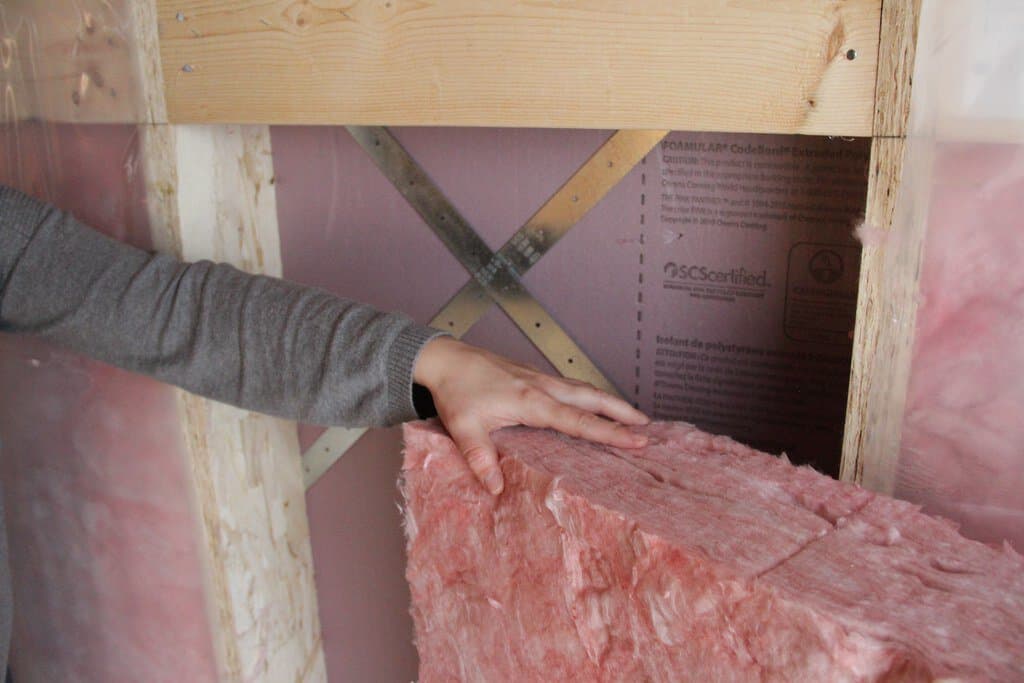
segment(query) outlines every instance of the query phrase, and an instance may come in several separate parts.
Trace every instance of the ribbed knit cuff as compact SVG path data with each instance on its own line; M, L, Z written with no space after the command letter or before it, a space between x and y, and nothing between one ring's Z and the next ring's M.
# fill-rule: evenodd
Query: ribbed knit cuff
M399 334L390 347L388 357L388 422L392 424L419 419L413 400L413 372L417 358L425 345L434 338L450 335L432 328L416 325L409 325Z

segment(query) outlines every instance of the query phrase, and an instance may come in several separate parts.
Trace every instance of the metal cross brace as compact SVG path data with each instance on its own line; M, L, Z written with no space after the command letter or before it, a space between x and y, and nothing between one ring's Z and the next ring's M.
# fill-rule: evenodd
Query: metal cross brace
M526 289L520 278L632 169L669 132L662 130L618 131L607 140L556 193L494 254L491 250L385 127L349 126L349 132L404 197L473 277L431 320L430 325L461 338L496 302L562 375L589 382L615 394L616 389L553 318ZM302 456L307 489L360 438L366 429L330 428Z

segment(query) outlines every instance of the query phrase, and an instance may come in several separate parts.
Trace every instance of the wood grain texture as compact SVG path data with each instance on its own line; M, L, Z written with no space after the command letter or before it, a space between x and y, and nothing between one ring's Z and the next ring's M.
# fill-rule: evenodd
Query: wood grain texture
M0 122L33 119L64 122L99 123L148 121L138 70L139 39L133 28L137 6L153 6L149 3L126 0L78 0L74 2L11 0L0 4L0 92L3 96L3 105L0 109Z
M884 0L875 121L864 222L884 236L863 248L844 440L839 477L890 494L894 487L917 301L917 287L927 208L924 198L929 197L930 159L918 158L914 165L914 187L901 189L915 192L917 204L905 199L896 215L904 173L907 129L920 0Z
M779 0L775 1L673 0L499 0L495 2L403 0L342 1L242 0L158 0L161 44L170 121L211 122L629 128L870 135L872 127L880 0Z
M211 634L222 681L275 683L279 681L318 682L326 679L296 423L254 414L179 391L178 402L204 565ZM155 124L140 127L150 223L156 247L191 261L202 258L229 263L249 272L282 275L269 129L265 126L179 126ZM157 28L151 8L135 8L133 16L140 45L156 46ZM166 121L161 84L148 82L143 90L146 116L155 121ZM139 73L150 79L160 79L159 54L153 49L143 52L138 64Z
M205 562L213 638L221 669L222 681L324 681L326 677L320 635L312 559L296 424L247 412L179 391L180 420L185 436ZM188 261L203 258L229 263L248 271L277 275L281 272L269 131L266 126L156 126L148 126L143 136L151 219L157 246L173 250Z
M205 546L213 627L220 632L221 681L326 681L326 671L322 648L302 479L299 464L299 446L294 424L239 410L181 392L178 399L189 439L190 462Z
M873 132L874 136L891 136L902 137L906 135L911 100L910 95L916 50L921 0L883 0L879 41Z
M888 463L876 452L871 456L864 455L869 449L864 441L872 440L870 418L873 402L881 399L888 406L886 395L891 388L886 375L880 374L891 357L891 345L897 341L893 336L893 312L888 309L893 300L885 281L885 243L864 245L862 252L847 411L840 474L841 479L862 484L866 458L874 461L867 469L874 470L883 465L888 470ZM874 138L872 145L865 222L880 229L891 230L905 144L904 138ZM891 472L877 474L887 480Z
M899 172L896 163L884 159L902 158L903 179L880 173L869 182L868 220L889 220L891 226L881 243L865 249L866 274L862 269L850 389L841 478L859 483L875 491L891 494L895 486L907 389L910 374L921 268L931 195L933 148L929 145L905 149L904 139L875 139L875 147L890 149L877 152L882 167L889 163L889 174Z

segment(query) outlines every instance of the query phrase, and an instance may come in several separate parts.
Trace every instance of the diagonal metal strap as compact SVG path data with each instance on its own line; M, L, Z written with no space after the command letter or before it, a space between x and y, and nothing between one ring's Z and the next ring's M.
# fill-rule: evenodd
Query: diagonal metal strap
M626 130L616 132L580 168L497 252L496 257L511 263L521 277L544 255L615 186L619 183L668 132L661 130ZM432 326L450 331L457 336L462 336L489 310L492 302L479 282L475 279L468 282L431 321Z
M562 375L589 382L609 392L618 392L615 388L554 319L527 290L512 259L494 253L458 211L436 187L423 170L385 127L349 127L351 134L371 157L382 172L420 215L435 234L493 300L497 303Z
M546 253L635 166L668 131L620 131L611 136L495 255L435 187L415 162L385 128L350 127L349 131L430 226L474 276L445 306L431 322L432 326L449 331L460 338L490 309L493 297L562 374L582 379L614 392L614 388L551 317L526 291L518 279ZM326 431L303 456L306 487L311 486L366 430L333 428ZM508 276L519 286L518 296L505 296L504 304L492 291L506 284Z

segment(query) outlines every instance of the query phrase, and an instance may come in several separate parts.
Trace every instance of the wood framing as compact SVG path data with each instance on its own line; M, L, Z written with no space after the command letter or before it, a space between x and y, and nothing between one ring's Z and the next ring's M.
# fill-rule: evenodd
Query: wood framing
M630 0L588 2L451 0L437 3L384 0L377 2L282 2L158 0L161 48L170 121L389 125L434 125L675 129L867 136L871 134L881 0L781 0L737 3L720 0Z
M296 424L232 408L181 391L177 398L199 529L212 636L222 681L326 681ZM281 276L281 266L269 129L265 126L175 126L158 123L142 126L142 153L151 225L157 247L189 260L205 258L234 264L243 270ZM154 16L141 1L135 11L141 46L155 46L156 24L148 20ZM151 82L143 89L145 110L154 121L163 121L162 87ZM159 76L158 54L149 50L150 65L140 62L140 73Z
M894 486L910 354L916 295L917 267L923 235L892 234L898 191L902 176L921 0L885 0L883 7L874 124L865 219L867 224L888 234L884 242L865 245L862 254L854 344L840 477L890 494ZM908 227L901 221L901 229Z
M181 391L178 402L201 538L214 647L224 681L325 681L325 676L296 424L232 408ZM264 127L184 127L156 125L144 131L144 159L154 232L159 247L188 259L206 258L231 263L247 271L281 275L268 129Z
M921 0L883 0L874 109L873 137L903 137L907 135L910 107L912 79L914 67Z
M136 70L137 38L132 17L137 5L147 5L129 0L81 0L72 4L26 0L12 0L0 6L0 36L4 37L0 59L0 82L3 104L0 108L0 123L28 119L85 123L140 122L146 120Z
M794 0L740 4L712 0L574 3L448 2L431 5L395 0L377 4L161 1L159 17L169 113L171 122L471 125L612 128L647 128L852 135L870 135L880 0ZM137 51L133 18L152 9L152 1L80 0L72 13L51 3L16 0L6 4L0 19L12 53L5 55L2 121L33 118L86 123L147 122L153 112L145 109L146 87L156 81L130 58Z
M863 251L841 477L889 493L893 488L910 354L925 206L912 206L896 217L897 193L903 169L920 0L777 0L756 3L719 0L522 0L419 2L408 0L294 2L290 0L79 0L71 14L31 0L11 0L0 7L2 35L19 37L2 45L0 123L29 119L91 123L140 123L150 222L158 248L190 260L205 258L227 262L249 271L282 275L268 124L438 125L640 129L873 136L866 218L877 229L901 225L900 233ZM178 407L199 526L214 647L224 681L325 681L299 446L294 423L249 413L179 392ZM316 447L328 454L348 448L356 433L335 431ZM314 479L328 463L320 455L306 470Z

